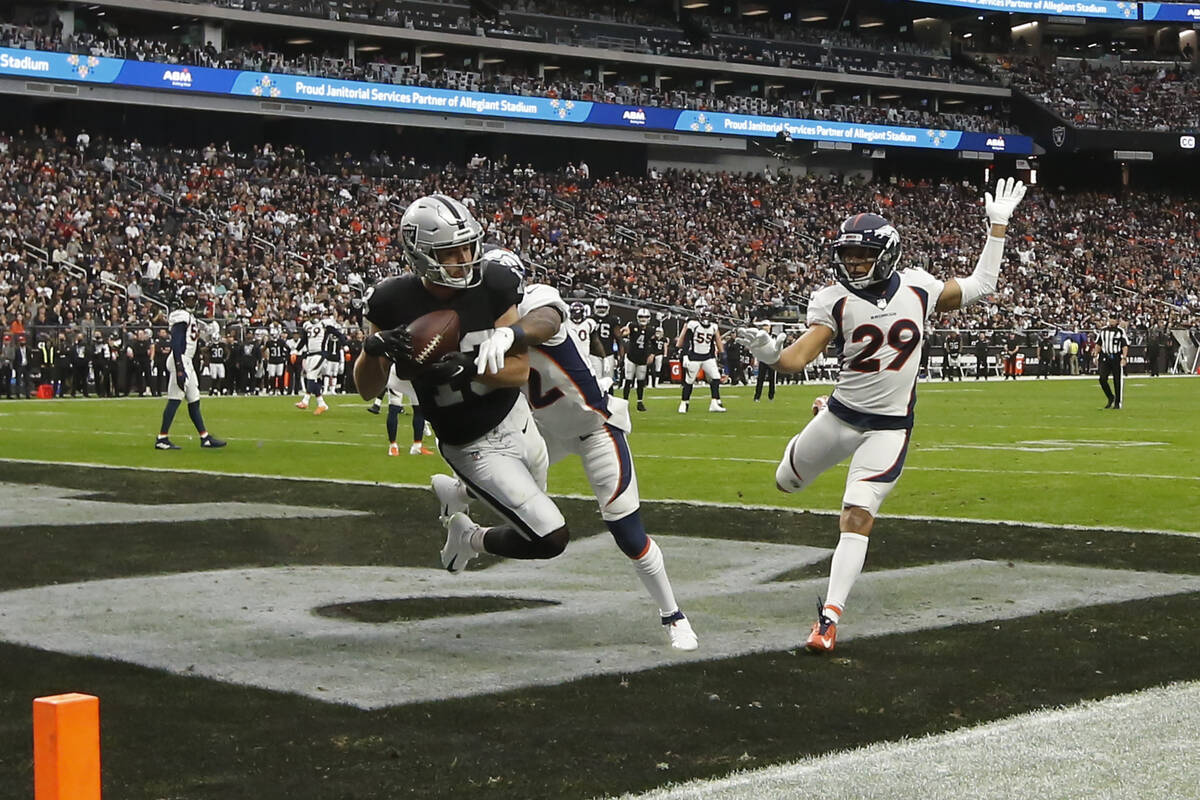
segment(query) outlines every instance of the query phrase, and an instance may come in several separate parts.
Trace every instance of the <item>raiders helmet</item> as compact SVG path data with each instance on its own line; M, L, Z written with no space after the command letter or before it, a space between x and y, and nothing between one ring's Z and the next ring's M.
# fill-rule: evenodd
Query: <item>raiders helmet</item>
M848 218L843 222L831 249L832 257L840 282L850 288L861 289L890 279L896 268L901 254L900 237L895 228L880 215L869 213L861 213ZM843 260L843 250L849 247L863 247L875 252L873 265L864 275L855 276Z
M582 302L576 301L570 304L569 309L570 318L572 322L578 324L583 322L588 317L588 309Z
M462 202L441 194L434 194L419 198L408 206L401 219L401 241L406 261L417 275L433 284L458 289L467 288L478 284L482 279L482 270L479 266L482 259L484 230ZM437 250L469 245L471 254L469 261L461 265L464 271L461 277L452 277L438 259Z
M610 312L610 302L605 298L601 297L596 300L593 305L594 314L598 317L606 317Z
M636 317L637 323L642 326L647 326L651 320L651 313L649 309L642 308L637 310Z

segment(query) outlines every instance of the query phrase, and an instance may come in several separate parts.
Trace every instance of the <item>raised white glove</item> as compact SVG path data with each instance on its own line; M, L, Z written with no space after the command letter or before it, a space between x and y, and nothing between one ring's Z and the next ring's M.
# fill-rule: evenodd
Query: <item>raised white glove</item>
M735 338L737 342L748 349L760 363L771 365L779 361L783 348L782 344L768 332L756 327L744 327L737 329Z
M997 181L995 197L990 193L985 193L985 213L990 223L994 225L1008 225L1011 215L1024 196L1027 188L1021 181L1011 178L1002 178Z
M506 354L516 338L510 327L502 327L494 330L486 340L480 345L475 363L477 374L481 375L487 372L497 373L504 367Z

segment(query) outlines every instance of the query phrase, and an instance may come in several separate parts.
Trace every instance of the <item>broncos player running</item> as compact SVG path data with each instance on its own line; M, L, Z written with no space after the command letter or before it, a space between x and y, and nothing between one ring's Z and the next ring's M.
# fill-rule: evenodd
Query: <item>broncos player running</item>
M650 329L651 311L643 308L636 311L636 322L624 328L621 334L627 338L625 353L623 400L628 401L631 389L636 385L638 411L646 411L644 400L644 393L647 383L649 369L654 360L652 337L654 332Z
M800 372L833 341L837 342L842 365L831 397L814 402L814 419L790 441L775 474L778 489L791 493L809 486L823 471L851 457L840 519L841 536L832 560L826 599L818 604L818 617L806 641L807 650L817 653L832 652L846 599L863 566L870 534L880 506L900 478L911 434L921 342L929 316L975 303L996 291L1008 221L1026 192L1023 183L1010 178L998 181L995 197L985 193L985 210L991 229L972 275L943 282L917 267L895 272L901 253L899 233L884 218L872 213L857 214L843 221L831 251L840 282L815 292L808 306L809 331L785 348L760 328L740 328L736 336L760 361L786 373Z
M496 329L480 347L475 366L481 374L498 373L516 353L527 354L530 365L527 391L537 425L546 439L552 464L571 454L578 455L598 501L601 515L619 547L634 563L636 573L660 611L660 619L675 650L696 650L699 643L690 623L676 603L659 546L646 533L642 520L634 464L625 436L631 429L627 402L604 394L587 361L587 352L563 325L569 311L555 288L540 283L528 286L517 310L521 316L517 324ZM434 476L434 487L447 513L465 509L466 496L448 476Z
M329 409L323 396L323 386L325 375L324 341L326 332L326 325L322 318L324 310L320 304L312 303L307 310L308 318L304 325L302 338L303 372L305 390L302 399L294 405L300 409L307 409L312 396L316 396L317 406L313 415L320 415Z
M413 272L384 279L364 295L369 333L354 367L355 384L366 401L382 393L393 363L398 374L410 375L420 406L437 437L440 452L461 481L508 522L486 530L474 524L465 513L449 516L447 541L440 554L443 567L457 573L479 552L520 559L550 559L562 553L569 542L569 529L561 513L545 491L548 462L546 444L533 421L522 388L530 377L528 356L515 356L497 373L476 375L473 350L486 340L493 328L515 324L523 290L521 272L504 261L516 257L504 249L483 253L483 228L461 202L441 194L422 197L410 204L400 220L400 237L405 259ZM461 350L422 368L414 362L408 324L429 312L450 308L459 314ZM489 260L498 268L484 269Z
M171 312L168 317L171 333L171 355L175 376L168 382L167 393L168 398L162 417L161 428L155 442L155 450L177 450L182 449L170 441L168 434L175 415L182 400L187 399L189 416L199 434L202 448L218 448L226 446L226 442L211 435L205 427L200 409L200 392L194 365L197 343L201 337L214 338L217 332L216 322L202 329L194 314L200 297L193 287L185 286L179 292L181 307Z
M687 414L694 383L702 368L710 387L711 397L708 411L722 413L727 411L720 400L720 382L721 372L716 358L725 350L717 322L713 321L708 305L698 303L696 307L697 319L689 321L679 335L675 346L682 351L687 342L687 359L678 413Z

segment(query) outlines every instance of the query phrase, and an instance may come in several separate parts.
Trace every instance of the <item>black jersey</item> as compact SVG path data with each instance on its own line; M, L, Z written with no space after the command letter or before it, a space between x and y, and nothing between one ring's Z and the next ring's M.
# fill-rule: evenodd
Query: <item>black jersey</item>
M614 314L610 314L603 317L594 317L594 330L599 338L602 350L605 356L613 354L616 350L615 342L622 326L619 318Z
M645 364L648 358L654 353L653 346L653 335L650 328L633 323L629 327L629 332L626 350L627 358L635 364Z
M385 279L367 292L365 317L378 329L387 330L406 325L425 314L449 307L458 313L460 324L460 350L472 354L485 339L499 317L520 302L523 293L520 275L510 269L484 269L480 284L457 292L445 303L431 294L415 274L406 274ZM440 440L452 445L463 445L479 439L497 426L508 414L520 396L519 388L496 388L474 381L464 390L431 384L416 378L412 382L424 414Z
M255 342L247 342L242 345L241 359L241 363L248 365L253 364L261 360L261 347Z
M962 345L961 338L954 337L946 340L945 345L945 353L951 356L959 356L961 353Z
M286 342L282 339L274 339L269 342L267 346L268 358L270 364L281 364L286 362L289 350Z
M335 328L326 326L325 333L322 342L322 354L327 361L336 361L340 359L342 343L342 334Z
M209 363L217 364L221 364L225 363L226 353L224 345L218 342L210 345L208 355Z
M653 337L651 343L651 348L652 352L655 356L666 355L666 350L668 342L667 338L656 333Z

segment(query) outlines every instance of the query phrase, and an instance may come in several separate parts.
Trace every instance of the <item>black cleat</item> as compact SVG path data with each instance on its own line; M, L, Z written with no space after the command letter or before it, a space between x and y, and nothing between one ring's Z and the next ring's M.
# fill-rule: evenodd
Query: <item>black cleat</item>
M200 447L205 448L220 448L226 446L226 442L210 435L201 439Z
M637 410L643 412L647 410L645 405L643 401L638 401L636 407Z
M173 443L166 437L157 437L155 443L155 450L180 450L181 447Z
M1114 401L1113 400L1109 400L1104 408L1107 409L1112 409L1114 405Z
M380 406L371 405L366 408L366 412L377 415L380 414Z

